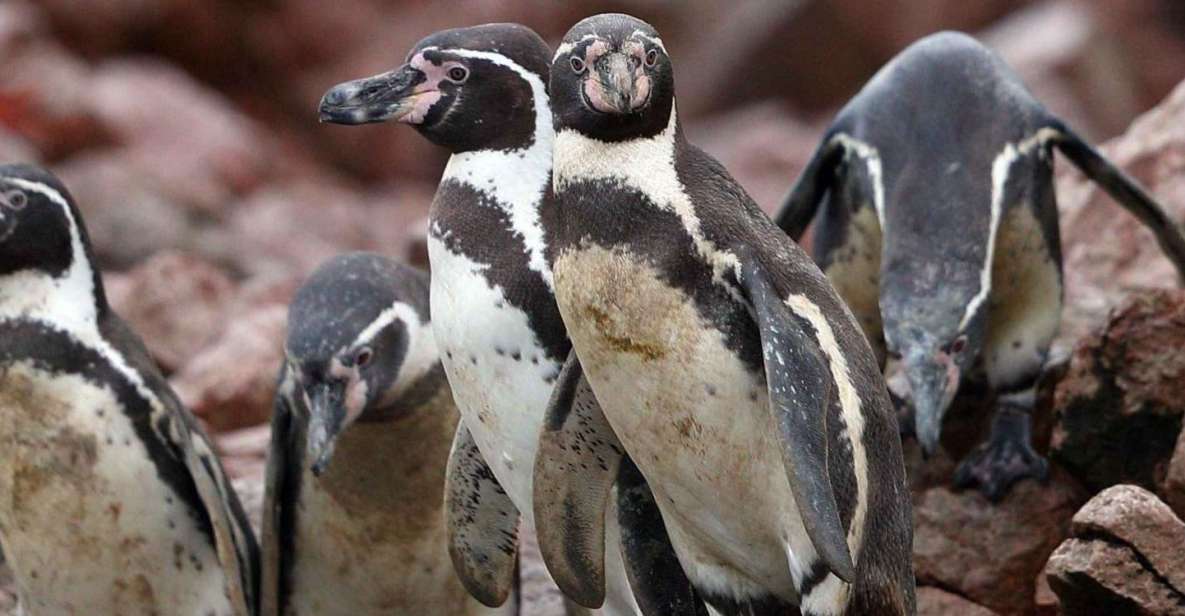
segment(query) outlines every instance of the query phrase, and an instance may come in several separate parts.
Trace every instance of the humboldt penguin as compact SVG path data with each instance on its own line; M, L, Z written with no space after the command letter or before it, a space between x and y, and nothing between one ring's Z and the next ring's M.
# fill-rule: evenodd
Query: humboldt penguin
M650 25L627 15L605 14L579 21L565 36L551 65L550 90L556 129L553 164L555 204L542 219L551 241L555 295L575 352L568 358L547 416L536 465L534 506L541 548L554 578L574 599L595 600L601 592L600 536L611 468L625 451L632 458L654 495L679 560L699 596L724 615L845 614L913 614L915 607L911 554L912 520L895 415L873 353L848 309L809 257L770 221L719 163L685 139L676 111L673 66L660 35Z
M387 73L334 86L322 99L321 118L344 125L394 120L411 125L427 139L452 151L431 208L427 241L432 272L431 312L440 355L462 417L453 447L446 497L454 562L465 585L483 603L493 606L503 603L513 580L520 513L531 523L533 463L544 413L570 344L554 300L548 250L541 219L549 208L553 129L546 86L551 51L535 32L518 24L491 24L436 32L419 42L408 54L404 65ZM616 516L609 521L610 591L601 614L632 614L655 605L647 614L677 614L689 595L676 587L681 574L672 553L660 551L666 541L656 509L630 504L632 513L650 512L652 519L631 516L631 529L643 535L623 543L646 551L633 562L648 562L647 580L663 577L665 584L635 584L641 606L636 604L620 556ZM631 483L630 498L648 498L644 482Z
M1041 105L997 55L967 35L945 31L917 41L884 67L837 116L776 217L779 225L797 240L815 217L814 256L858 318L882 361L899 358L909 385L915 433L925 453L937 450L943 418L962 382L984 384L998 396L989 437L960 463L954 479L958 487L976 487L991 500L999 500L1018 479L1047 477L1047 463L1031 446L1030 419L1037 383L1059 325L1063 294L1062 261L1053 177L1054 146L1150 228L1179 271L1185 270L1185 242L1177 224L1137 185Z
M45 169L27 165L1 165L0 170L0 495L0 544L15 578L21 608L24 614L158 614L243 615L256 613L258 549L245 513L203 430L170 388L141 341L109 306L80 211L64 185Z
M355 253L334 257L317 269L297 292L289 308L288 333L272 421L272 442L268 464L263 541L263 612L270 615L455 614L459 616L512 613L485 607L471 598L452 569L447 548L442 502L446 466L458 416L438 357L428 311L428 275L377 254Z

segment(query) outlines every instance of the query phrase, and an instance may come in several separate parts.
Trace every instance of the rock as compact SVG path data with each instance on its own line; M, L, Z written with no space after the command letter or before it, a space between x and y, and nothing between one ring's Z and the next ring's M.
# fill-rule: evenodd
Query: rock
M1176 273L1148 230L1063 158L1057 165L1057 191L1063 247L1066 295L1061 339L1075 341L1103 322L1109 310L1135 291L1149 287L1176 287ZM1178 221L1185 220L1185 86L1184 82L1161 104L1134 121L1126 133L1100 147L1105 155L1141 183Z
M1170 461L1163 487L1161 491L1167 503L1179 517L1185 518L1185 429L1179 436L1173 455Z
M54 170L74 196L85 218L99 265L105 269L126 269L163 250L196 251L202 223L175 200L168 196L169 190L154 177L140 172L127 162L127 152L122 148L106 148L74 156Z
M915 518L914 554L918 584L942 587L1002 614L1029 614L1033 611L1034 581L1051 553L1068 533L1072 515L1085 498L1073 479L1054 466L1047 486L1029 480L1017 484L1002 502L994 506L975 491L955 492L946 487L932 488L920 496L914 510Z
M269 449L271 432L269 423L220 434L215 438L216 449L229 476L235 479L257 479L263 476Z
M1180 595L1140 564L1138 556L1130 547L1099 540L1069 539L1060 546L1051 557L1046 569L1050 585L1059 598L1061 614L1066 616L1123 615L1161 615L1185 613L1185 604Z
M1073 518L1073 537L1064 542L1051 557L1046 567L1046 574L1051 588L1058 598L1062 613L1071 616L1091 614L1185 614L1185 566L1180 557L1181 546L1185 544L1185 524L1151 493L1137 486L1119 484L1093 497Z
M153 357L167 374L177 370L218 337L226 324L226 310L234 295L235 285L224 272L203 260L180 253L161 253L129 272L126 281L110 299L117 312L140 334Z
M220 95L202 86L174 66L147 59L124 59L104 62L95 72L90 95L97 116L129 148L125 155L136 171L153 177L169 196L186 206L211 215L219 215L240 195L245 194L260 184L272 171L273 145L264 132Z
M1059 601L1057 596L1050 587L1048 579L1044 571L1039 573L1035 582L1036 589L1034 596L1034 614L1037 616L1058 616L1059 610Z
M232 480L232 486L239 498L247 514L248 520L257 536L261 537L262 529L261 522L265 496L265 485L262 473L255 476L237 478Z
M917 592L917 616L993 616L997 613L962 597L934 587L918 587Z
M222 336L184 366L170 381L183 401L216 433L264 423L270 416L277 374L282 361L287 313L286 307L278 304L269 304L247 310L233 311Z
M1094 497L1073 516L1073 534L1079 537L1105 535L1132 548L1140 554L1143 562L1174 588L1185 591L1185 561L1180 550L1185 546L1185 523L1175 516L1168 506L1153 494L1139 487L1130 485L1119 485L1107 489Z
M1185 291L1164 291L1141 292L1113 313L1103 329L1080 342L1073 354L1066 376L1058 383L1055 398L1057 421L1052 440L1051 456L1094 491L1119 483L1133 483L1155 490L1165 478L1168 462L1180 432L1185 405L1181 384L1185 382Z
M40 155L30 142L15 132L0 126L0 161L7 162L31 162L35 163L40 161Z

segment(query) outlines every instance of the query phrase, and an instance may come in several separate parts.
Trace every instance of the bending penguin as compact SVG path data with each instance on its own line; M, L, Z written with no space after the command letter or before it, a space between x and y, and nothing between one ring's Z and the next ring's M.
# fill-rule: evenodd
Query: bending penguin
M553 253L556 298L574 347L549 408L535 469L535 517L545 561L562 589L575 599L595 599L599 595L601 524L613 464L627 451L652 489L679 560L699 595L724 615L913 614L915 607L911 554L911 510L895 416L873 354L849 311L813 262L768 219L718 162L685 140L676 111L672 61L653 27L627 15L605 14L582 20L566 34L553 61L550 88L557 132L554 150L555 207L544 220Z
M549 212L553 130L546 84L551 51L535 32L518 24L491 24L436 32L421 41L408 53L406 64L388 73L335 86L322 98L321 119L346 125L393 120L413 126L429 140L452 151L431 208L428 246L432 272L431 310L440 356L462 416L450 460L446 505L454 563L467 588L486 605L499 606L508 596L515 570L520 512L532 523L532 472L543 415L570 345L554 299L542 219ZM662 523L643 481L631 474L619 509L630 523L619 543L616 518L610 519L610 590L601 613L610 615L695 613L689 589L667 544ZM630 588L618 545L637 552L641 582Z
M68 190L48 171L29 165L1 165L0 178L0 495L0 543L14 575L23 614L185 614L244 615L256 613L258 549L246 516L204 432L171 390L139 339L109 307L80 212Z
M428 311L429 281L425 273L375 254L355 253L333 258L318 268L298 291L290 306L288 333L273 417L263 529L263 613L270 615L456 614L473 616L513 613L482 606L468 595L450 565L441 500L448 456L458 417L437 353Z
M1031 448L1030 419L1036 385L1059 325L1062 305L1062 259L1052 172L1054 146L1149 227L1180 272L1185 270L1185 242L1178 227L1144 191L1038 103L997 55L966 35L948 32L932 35L910 46L882 69L838 115L777 216L778 224L796 240L815 218L814 256L856 315L883 363L888 356L900 358L911 389L916 436L926 453L937 449L944 416L962 381L986 382L999 396L989 438L958 465L955 484L976 487L996 501L1020 478L1045 478L1048 464Z

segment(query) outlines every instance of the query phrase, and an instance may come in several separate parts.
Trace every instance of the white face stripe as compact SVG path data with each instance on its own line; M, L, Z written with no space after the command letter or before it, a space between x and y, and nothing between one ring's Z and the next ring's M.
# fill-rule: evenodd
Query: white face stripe
M786 298L786 304L794 314L810 323L815 332L821 350L827 356L832 378L837 387L841 411L851 448L857 492L856 507L848 534L848 543L853 555L858 557L863 540L864 521L867 513L867 494L868 486L867 455L862 442L864 423L860 397L851 379L847 360L827 319L818 305L804 295L792 294Z
M435 341L430 321L421 321L417 312L412 306L404 302L396 301L382 313L359 334L353 345L354 349L370 343L378 332L397 320L404 323L407 335L407 349L398 376L389 390L391 397L398 397L434 367L439 360Z
M991 278L997 234L1004 203L1005 191L1012 164L1021 157L1026 155L1036 148L1044 145L1059 136L1058 130L1048 127L1044 127L1017 143L1008 143L992 162L992 185L989 228L985 260L981 273L980 288L967 305L959 327L961 332L978 312L990 293L992 283Z
M738 271L739 261L733 252L718 247L704 236L698 216L690 199L676 172L674 161L677 114L673 104L670 119L664 131L652 137L611 143L603 142L586 136L573 129L562 129L556 136L553 182L557 195L566 190L571 182L583 180L609 180L647 195L658 207L672 211L677 214L700 255L713 269L713 280L728 289L739 301L744 301L732 286L724 284L724 273Z
M857 139L845 133L838 133L831 139L831 143L844 148L846 155L853 155L859 158L864 162L873 183L873 197L875 210L883 235L886 223L884 212L885 202L883 180L883 173L882 162L878 150L872 145Z
M557 48L552 60L553 63L561 56L572 51L577 44L587 40L596 39L598 35L592 34L586 34L575 42L562 42Z
M649 35L640 30L636 30L631 34L630 38L639 38L647 41L661 49L665 54L667 50L664 45L662 39L656 36Z
M535 112L534 140L528 148L521 150L479 150L453 154L446 166L441 181L452 180L466 185L493 198L498 204L507 209L513 231L520 235L528 255L528 266L541 275L548 288L552 289L552 275L546 261L546 239L539 217L539 208L547 187L551 169L554 132L546 87L542 78L500 54L462 49L445 49L441 51L469 58L483 59L512 70L531 87Z

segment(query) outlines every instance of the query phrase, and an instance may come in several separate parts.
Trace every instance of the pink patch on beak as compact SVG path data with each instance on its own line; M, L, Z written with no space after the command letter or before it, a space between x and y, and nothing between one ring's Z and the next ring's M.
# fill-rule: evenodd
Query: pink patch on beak
M451 68L462 65L458 62L445 62L439 65L435 64L424 58L423 53L418 53L409 62L410 66L424 73L426 79L414 87L411 94L405 98L401 107L394 119L399 122L413 125L422 123L433 106L443 97L439 89L441 83L447 79L448 72Z

